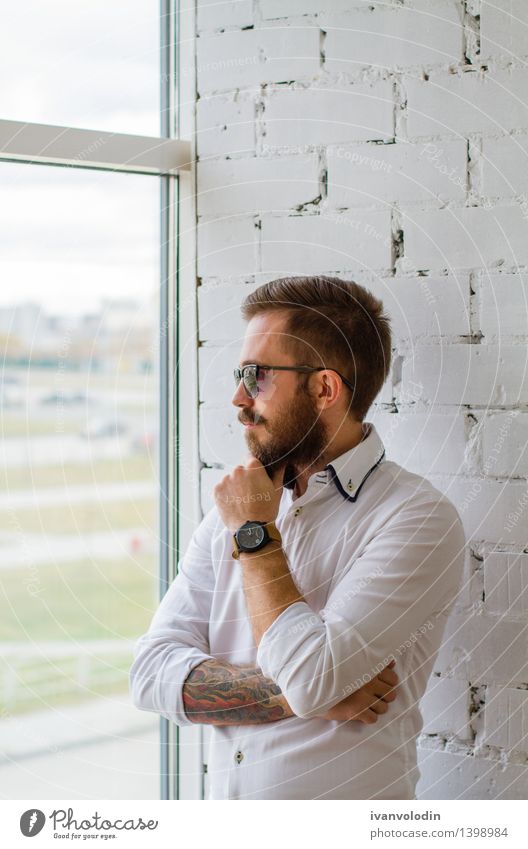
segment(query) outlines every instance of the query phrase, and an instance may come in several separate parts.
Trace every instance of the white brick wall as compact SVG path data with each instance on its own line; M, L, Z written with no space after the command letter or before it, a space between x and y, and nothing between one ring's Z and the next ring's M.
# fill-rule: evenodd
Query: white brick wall
M528 6L524 0L483 0L481 11L481 54L484 59L502 56L508 61L520 59L528 54Z
M318 155L300 157L282 158L229 159L211 160L200 164L198 170L197 196L199 214L205 216L214 216L240 213L287 210L316 200L320 194L320 164Z
M312 215L297 215L285 217L273 216L262 217L262 271L276 275L316 273L343 268L358 270L373 269L389 269L391 264L390 214L388 210L371 212Z
M528 554L510 554L502 552L493 552L486 556L484 577L485 599L486 607L491 613L506 614L510 617L526 621L528 613Z
M333 146L328 149L328 202L331 207L343 208L399 202L464 200L466 194L467 146L464 141L448 142L444 147L444 168L438 169L430 144L425 143L411 144L407 143Z
M421 703L421 709L424 721L422 733L431 735L454 736L462 740L471 740L471 731L469 723L469 687L466 681L452 678L432 676L429 681L427 690Z
M407 121L409 136L423 136L464 137L469 133L485 133L503 135L511 131L528 128L528 104L525 96L527 88L528 71L520 68L482 73L471 68L456 75L432 74L427 82L417 77L406 77L404 83L407 99Z
M354 75L366 68L387 69L393 70L404 67L444 65L458 62L462 59L463 47L463 29L461 24L460 5L454 2L429 0L426 8L391 7L388 3L377 6L371 5L339 15L329 12L323 16L322 25L327 33L325 46L326 68L329 73L345 72Z
M355 141L390 139L394 134L394 108L393 87L389 81L378 81L371 83L348 85L330 84L326 87L305 89L293 88L272 89L263 100L263 131L265 135L263 141L266 147L297 147L303 150L306 146L325 145Z
M477 740L485 745L501 747L509 751L520 751L528 754L528 689L500 688L492 686L488 688L484 716L484 728L481 739Z
M486 341L498 338L507 338L513 335L525 336L527 328L528 278L524 273L512 274L494 274L484 273L476 283L478 298L480 329Z
M211 490L226 468L244 458L245 447L231 403L233 372L244 330L238 307L245 294L257 285L283 273L334 273L362 283L383 299L394 333L394 368L370 413L387 447L387 457L428 478L458 506L469 542L463 582L422 706L425 724L419 743L419 798L526 798L528 632L528 450L528 167L528 5L522 0L382 0L241 0L221 3L199 0L197 20L198 94L196 110L199 329L201 498L204 511L211 505Z

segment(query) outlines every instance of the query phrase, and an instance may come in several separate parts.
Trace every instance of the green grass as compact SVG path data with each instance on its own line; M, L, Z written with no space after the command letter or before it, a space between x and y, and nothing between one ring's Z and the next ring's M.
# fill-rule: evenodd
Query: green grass
M16 569L0 570L0 603L3 613L0 622L0 707L13 714L77 703L102 695L127 691L129 670L132 660L130 648L119 645L122 638L134 640L147 630L158 603L157 572L157 557L142 555L96 565L85 560L63 566L48 565L30 570ZM98 639L115 640L115 651L97 653L95 648L93 657L79 659L78 642ZM2 646L14 641L25 643L29 648L35 644L33 653L21 656L2 655ZM64 649L59 656L46 657L46 641L64 642Z
M0 709L9 714L18 714L70 704L77 704L88 699L119 692L126 692L128 688L128 675L132 661L132 656L111 653L103 656L90 658L89 667L79 670L79 656L70 655L47 659L39 655L32 659L19 660L15 662L0 657L0 680L14 679L14 684L9 691L0 692Z
M114 483L154 479L156 475L156 457L145 454L138 454L119 459L102 460L91 463L69 463L65 465L38 465L0 469L0 486L5 492L23 489L38 489L44 487L87 484L96 485L110 482Z
M3 613L0 619L0 641L23 641L36 642L50 640L68 641L73 640L134 638L146 630L157 606L157 556L138 555L116 561L105 561L97 566L87 560L68 564L48 565L26 569L1 569L0 574L0 603Z
M50 534L79 534L103 531L119 530L134 527L155 528L157 519L157 505L154 498L140 500L116 501L106 501L68 504L66 489L64 503L35 509L19 508L9 512L0 512L0 531L11 531Z
M59 439L62 434L78 433L80 426L78 422L72 421L58 421L56 417L44 418L30 417L26 417L20 414L11 414L3 411L0 426L0 438L29 438L37 436L56 434ZM60 431L57 429L60 423Z

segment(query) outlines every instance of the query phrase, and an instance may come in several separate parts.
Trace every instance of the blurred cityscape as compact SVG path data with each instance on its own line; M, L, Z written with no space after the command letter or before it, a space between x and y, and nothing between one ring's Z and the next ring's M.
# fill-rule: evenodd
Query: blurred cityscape
M94 312L75 315L54 315L35 302L0 307L0 480L0 578L4 600L0 631L0 746L9 781L23 780L20 771L11 771L9 765L49 752L52 745L80 750L87 742L101 746L101 757L109 758L107 734L126 732L153 741L157 718L139 714L128 701L128 677L134 640L147 628L157 601L158 406L157 401L158 305L127 299L107 299ZM40 728L40 739L32 739L30 729ZM136 790L142 796L144 784Z

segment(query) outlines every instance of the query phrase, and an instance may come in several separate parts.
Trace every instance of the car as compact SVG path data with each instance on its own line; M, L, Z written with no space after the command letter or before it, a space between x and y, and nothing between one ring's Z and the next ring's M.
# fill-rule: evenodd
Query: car
M128 428L124 423L117 420L97 418L88 421L86 425L81 431L81 436L84 438L94 439L107 438L112 438L126 433Z
M58 404L59 405L75 405L85 403L89 400L85 393L75 392L56 392L45 396L41 399L40 403L46 405Z

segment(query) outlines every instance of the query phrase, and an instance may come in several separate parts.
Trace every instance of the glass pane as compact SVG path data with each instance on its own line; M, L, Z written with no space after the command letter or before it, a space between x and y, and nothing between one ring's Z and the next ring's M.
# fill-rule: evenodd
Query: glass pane
M159 182L158 178L1 163L0 168L0 545L0 750L0 783L3 798L159 798L159 721L156 715L138 711L131 703L127 688L134 640L146 630L157 604L158 518L158 416Z
M11 1L4 4L0 34L0 78L2 82L0 118L155 136L159 135L159 22L158 5L148 0L92 0L88 3L73 3L69 0L29 0L22 4Z

